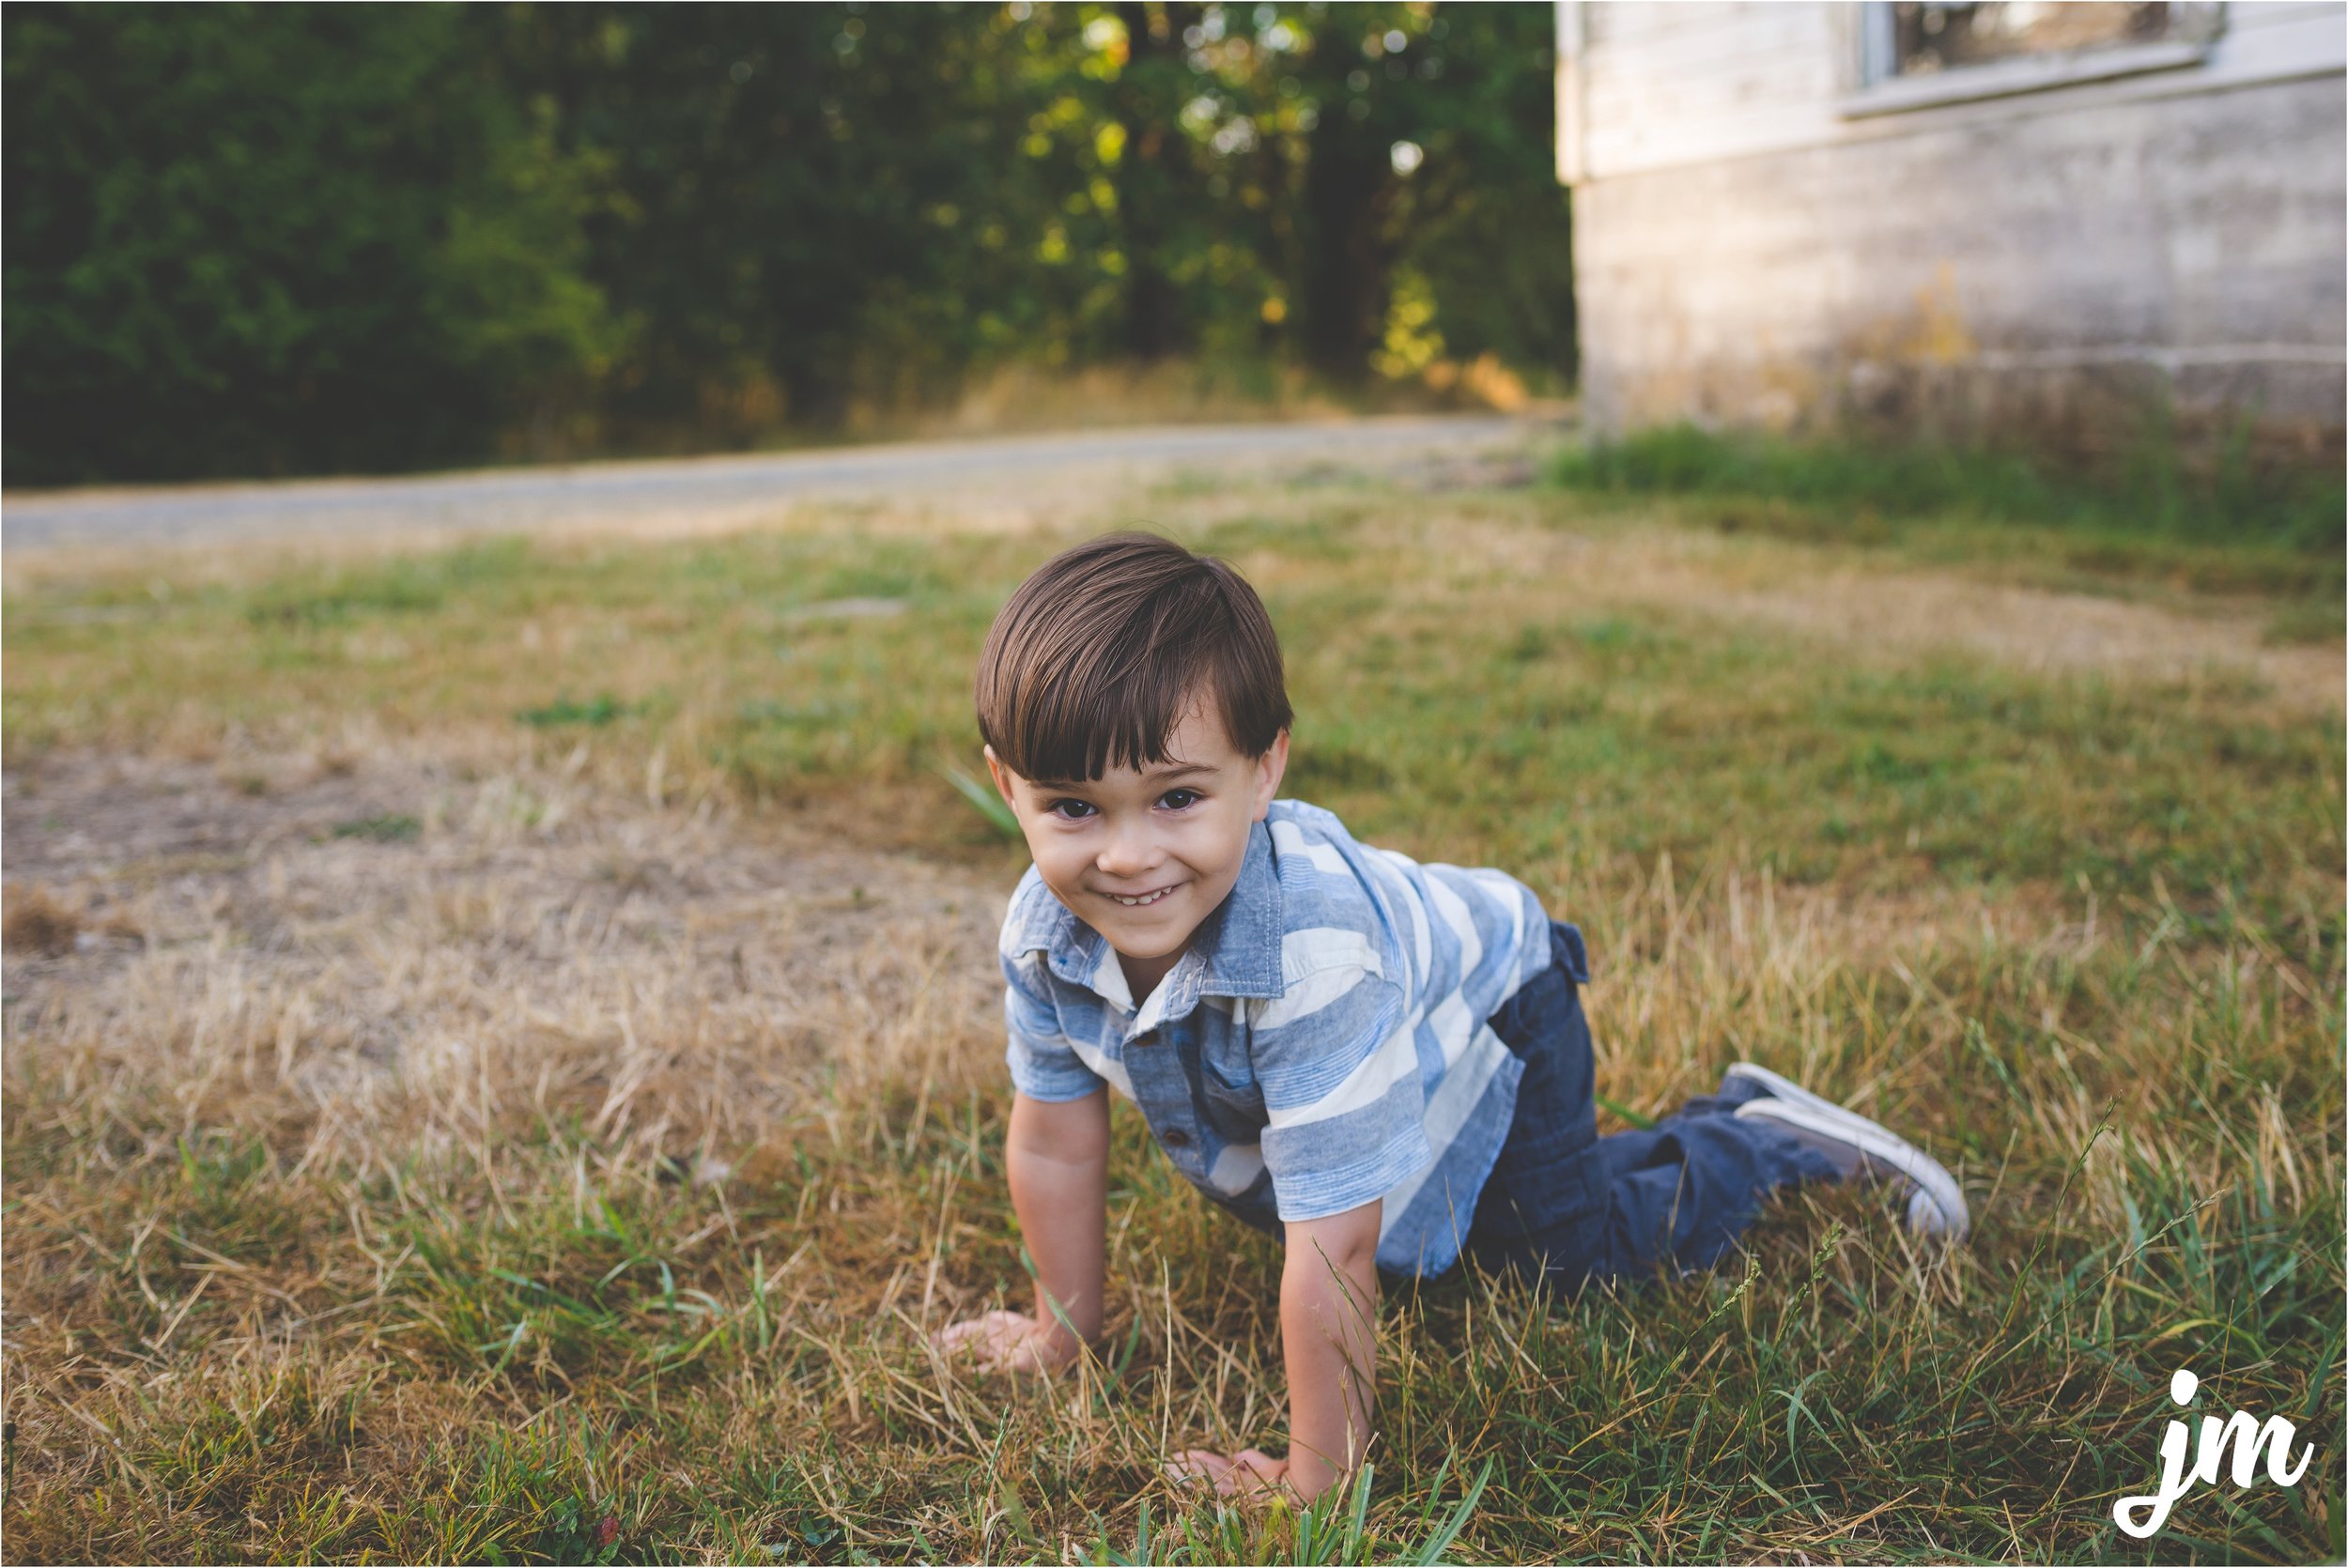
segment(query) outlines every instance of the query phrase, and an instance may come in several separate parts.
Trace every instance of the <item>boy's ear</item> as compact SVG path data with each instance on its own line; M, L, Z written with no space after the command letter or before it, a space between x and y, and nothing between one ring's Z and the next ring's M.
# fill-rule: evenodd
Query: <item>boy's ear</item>
M1268 807L1276 796L1284 775L1290 748L1290 730L1283 729L1264 754L1257 760L1254 820L1262 822L1268 814Z
M988 745L983 747L984 756L994 783L1007 805L1017 808L1012 787L1012 774Z

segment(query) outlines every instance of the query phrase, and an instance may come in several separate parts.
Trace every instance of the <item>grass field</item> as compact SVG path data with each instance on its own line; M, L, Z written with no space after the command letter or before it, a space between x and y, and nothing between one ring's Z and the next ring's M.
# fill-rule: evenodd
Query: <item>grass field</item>
M2342 745L2338 546L2080 528L1927 506L1883 525L1835 501L1704 486L1371 485L1336 471L1278 484L1185 480L1071 506L806 508L726 536L11 559L5 604L7 814L5 1549L11 1560L2315 1560L2342 1555ZM1262 590L1285 636L1300 720L1290 792L1336 808L1367 841L1518 873L1591 937L1602 1093L1652 1115L1755 1058L1917 1136L1960 1174L1977 1218L1968 1248L1920 1247L1864 1192L1796 1197L1760 1227L1746 1268L1552 1304L1471 1276L1388 1298L1373 1483L1321 1515L1217 1509L1157 1479L1171 1448L1282 1442L1274 1248L1199 1203L1120 1113L1112 1168L1109 1349L1076 1380L1047 1389L976 1381L932 1360L923 1330L1026 1289L999 1161L1005 1109L992 927L1024 859L944 776L974 761L967 673L991 613L1026 572L1074 537L1138 523L1230 557ZM2201 1491L2147 1544L2114 1530L2111 1499L2153 1488L2171 1370L2201 1376L2201 1409L2290 1416L2320 1451L2300 1486Z

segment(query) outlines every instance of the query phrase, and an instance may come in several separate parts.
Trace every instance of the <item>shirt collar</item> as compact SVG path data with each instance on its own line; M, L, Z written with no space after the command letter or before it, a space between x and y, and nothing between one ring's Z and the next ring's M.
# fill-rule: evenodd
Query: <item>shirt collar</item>
M1282 943L1284 932L1284 901L1268 822L1253 822L1238 880L1221 905L1201 923L1183 956L1144 1007L1151 1014L1169 1019L1183 1017L1202 995L1261 998L1283 994ZM1050 970L1062 980L1092 991L1126 1010L1133 1005L1107 941L1040 884L1038 896L1027 901L1012 950L1043 950Z
M1206 920L1193 938L1192 948L1205 955L1198 990L1201 994L1253 998L1274 997L1283 993L1282 949L1285 913L1276 855L1267 821L1251 825L1248 845L1237 883L1219 909Z

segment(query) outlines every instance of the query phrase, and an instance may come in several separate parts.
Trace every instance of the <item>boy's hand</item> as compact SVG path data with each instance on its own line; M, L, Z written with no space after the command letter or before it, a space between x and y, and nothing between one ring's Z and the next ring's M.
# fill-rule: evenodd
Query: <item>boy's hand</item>
M1062 1349L1067 1338L1027 1314L996 1310L980 1317L954 1324L932 1335L932 1345L941 1356L975 1364L980 1370L1022 1373L1051 1373L1060 1371L1074 1359Z
M1165 1474L1176 1483L1209 1482L1219 1496L1265 1495L1305 1502L1322 1497L1357 1471L1372 1439L1378 1281L1374 1260L1383 1200L1373 1200L1336 1215L1288 1223L1281 1297L1282 1342L1289 1374L1291 1413L1290 1456L1280 1460L1253 1448L1228 1456L1212 1450L1182 1450L1165 1464Z
M1188 1450L1178 1454L1164 1467L1169 1479L1176 1482L1211 1482L1218 1495L1227 1497L1248 1493L1293 1493L1289 1477L1290 1460L1273 1458L1259 1450L1248 1449L1228 1457L1213 1451Z

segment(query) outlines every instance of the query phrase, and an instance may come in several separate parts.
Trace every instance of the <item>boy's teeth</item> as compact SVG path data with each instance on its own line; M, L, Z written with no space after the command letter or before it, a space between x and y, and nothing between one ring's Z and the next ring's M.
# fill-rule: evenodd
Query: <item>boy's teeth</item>
M1142 905L1153 902L1164 896L1168 889L1161 889L1156 892L1141 897L1112 896L1118 898L1119 901L1129 906Z

